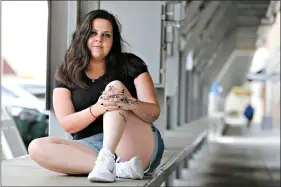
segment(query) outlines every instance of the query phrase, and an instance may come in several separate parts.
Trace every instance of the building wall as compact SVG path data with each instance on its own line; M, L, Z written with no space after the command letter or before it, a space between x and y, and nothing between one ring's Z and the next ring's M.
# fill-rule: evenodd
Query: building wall
M279 12L275 23L272 28L269 32L267 42L267 47L271 56L272 61L271 62L271 66L270 64L269 69L273 70L275 72L280 74L280 12ZM271 91L271 98L269 102L270 102L271 110L271 115L273 119L273 123L276 127L280 128L280 79L279 81L272 84Z

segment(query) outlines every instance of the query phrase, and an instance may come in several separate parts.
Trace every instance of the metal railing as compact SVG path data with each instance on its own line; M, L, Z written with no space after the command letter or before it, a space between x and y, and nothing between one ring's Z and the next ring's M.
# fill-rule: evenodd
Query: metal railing
M177 170L179 166L183 163L188 163L188 162L192 157L201 147L206 140L208 134L207 130L206 130L199 135L191 145L189 145L174 156L173 156L164 164L159 168L159 170L155 176L147 183L143 186L161 186L162 183L165 182L166 186L171 186L173 178L172 173Z

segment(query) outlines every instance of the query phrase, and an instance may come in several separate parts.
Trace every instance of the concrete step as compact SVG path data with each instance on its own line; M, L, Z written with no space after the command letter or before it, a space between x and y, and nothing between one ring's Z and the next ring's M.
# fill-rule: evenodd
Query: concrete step
M260 150L260 151L264 150L275 151L279 151L280 153L280 144L265 145L259 144L246 144L248 143L243 144L227 143L220 143L208 142L208 143L205 147L216 149L224 150L226 151L230 150L234 151L243 150L250 150L248 151L255 150ZM233 140L235 143L235 138ZM262 142L262 137L261 140ZM249 139L250 141L250 138Z
M193 186L200 187L198 186L203 187L261 187L265 186L276 187L280 187L280 182L273 182L275 181L265 184L258 184L254 181L215 181L217 180L210 181L202 179L203 180L198 179L198 180L185 181L179 180L175 180L173 184L173 186L190 186L195 187Z
M229 151L217 150L209 148L203 148L194 156L199 157L206 157L207 154L209 158L210 157L223 158L228 158L230 157L238 159L262 159L267 160L265 159L272 160L280 160L280 155L279 151L274 152L267 154L269 153L263 153L255 151L246 150L240 151L234 151L236 150Z
M217 187L238 187L242 186L253 187L259 187L259 185L253 181L231 181L226 178L224 179L219 180L214 178L214 179L197 178L195 179L186 181L182 180L175 180L173 184L173 186L192 186Z
M230 165L230 166L234 165L248 167L252 167L255 165L258 167L277 168L281 169L280 168L280 159L274 158L275 159L271 159L265 158L267 159L259 158L245 158L225 157L217 156L219 157L210 156L207 154L198 154L200 155L196 155L193 157L193 161L202 163L202 162L206 163L207 162L214 163L219 165L223 164L224 165Z
M212 155L216 156L229 157L229 156L234 157L252 158L256 158L265 160L267 159L272 160L272 159L276 160L280 160L280 147L274 146L263 147L251 146L230 146L212 145L208 145L201 148L199 152L197 152L198 154L207 155Z
M174 186L269 186L280 186L280 162L280 147L274 146L270 147L266 146L253 145L229 145L213 143L206 143L193 157L189 162L188 168L182 170L182 177L174 181Z
M174 186L229 186L280 186L280 146L277 144L272 145L248 144L232 144L208 142L198 152L194 154L192 159L188 162L188 168L182 170L182 178L174 180Z
M279 170L280 170L280 147L275 146L269 147L259 146L239 145L227 145L229 146L219 144L209 143L205 146L193 156L193 162L199 162L200 164L205 163L210 163L215 166L216 165L221 167L225 167L229 166L231 168L249 169L251 170L256 168L257 169Z
M280 171L280 162L267 163L266 166L263 162L257 161L258 162L252 161L242 162L240 163L235 161L229 162L231 161L219 160L209 160L205 159L207 160L191 160L189 163L189 167L193 168L198 167L207 168L218 169L228 171L246 171L265 170L276 171Z
M273 180L276 181L280 181L280 172L271 172L271 173L267 171L257 171L249 172L235 171L227 172L219 170L205 170L198 168L192 168L188 169L184 169L182 172L182 176L181 179L184 180L188 180L186 181L192 180L196 178L216 179L221 180L221 179L236 180L253 180L257 182L262 184L267 183Z

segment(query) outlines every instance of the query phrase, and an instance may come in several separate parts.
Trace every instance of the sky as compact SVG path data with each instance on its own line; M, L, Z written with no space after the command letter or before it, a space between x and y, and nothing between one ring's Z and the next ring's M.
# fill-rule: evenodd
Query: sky
M15 70L19 75L32 77L35 79L46 79L46 67L47 45L47 30L48 12L47 1L1 1L2 10L1 21L2 22L1 33L2 37L1 43L2 55Z

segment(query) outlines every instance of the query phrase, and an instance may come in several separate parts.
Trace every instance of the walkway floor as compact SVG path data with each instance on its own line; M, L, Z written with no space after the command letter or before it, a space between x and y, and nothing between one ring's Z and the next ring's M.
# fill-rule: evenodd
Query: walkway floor
M198 152L189 163L189 168L182 171L182 178L175 180L173 186L219 186L223 187L228 186L255 186L259 187L264 186L280 186L280 131L276 130L277 129L264 131L257 125L253 125L251 129L244 129L240 135L235 134L234 136L230 134L223 136L219 136L209 142L200 150Z

